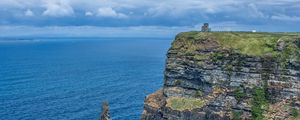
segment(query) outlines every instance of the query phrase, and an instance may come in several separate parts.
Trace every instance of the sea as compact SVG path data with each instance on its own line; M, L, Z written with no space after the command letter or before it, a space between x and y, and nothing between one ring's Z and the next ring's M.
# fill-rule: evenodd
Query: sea
M106 100L109 104L110 114L113 120L136 120L140 119L143 109L144 100L146 96L160 89L163 84L163 74L167 51L171 44L173 38L78 38L42 38L35 37L23 39L0 39L0 120L98 120L101 112L101 103Z

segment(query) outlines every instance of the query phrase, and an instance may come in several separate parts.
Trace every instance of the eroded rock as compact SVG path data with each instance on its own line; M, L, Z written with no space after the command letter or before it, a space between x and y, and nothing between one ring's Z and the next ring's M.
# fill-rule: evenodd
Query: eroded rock
M142 120L225 120L235 119L248 120L255 118L254 114L267 119L286 120L284 119L292 118L291 113L291 108L299 110L300 82L300 60L296 56L300 53L299 46L299 40L293 38L286 35L280 34L272 37L275 34L245 33L203 33L191 32L178 34L167 54L167 61L165 73L164 89L147 97L145 101L145 108L142 116ZM184 103L192 99L206 101L201 105L196 105L193 107L183 107L179 105L191 105ZM172 104L174 106L170 107L171 104L167 104L167 101L175 97L189 100L179 100ZM279 41L268 38L278 37ZM286 41L280 40L281 35ZM254 101L254 97L256 99L262 101ZM291 106L291 102L296 103ZM260 109L256 111L255 107ZM173 109L178 107L181 109ZM257 39L257 42L252 41ZM245 41L249 43L242 43ZM234 46L238 44L241 46ZM235 92L238 90L242 92ZM296 98L294 101L290 100ZM291 48L297 46L296 48Z

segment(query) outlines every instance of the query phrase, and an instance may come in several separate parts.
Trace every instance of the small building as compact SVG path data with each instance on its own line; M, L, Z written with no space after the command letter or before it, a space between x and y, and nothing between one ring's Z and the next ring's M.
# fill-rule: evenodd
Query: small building
M210 32L211 31L209 27L209 23L204 23L204 24L201 29L202 32Z

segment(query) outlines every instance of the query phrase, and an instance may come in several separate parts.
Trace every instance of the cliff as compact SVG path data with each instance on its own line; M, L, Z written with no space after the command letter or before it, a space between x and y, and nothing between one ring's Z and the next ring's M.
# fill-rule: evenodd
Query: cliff
M265 119L272 120L289 120L300 119L300 35L289 33L258 33L236 32L187 32L178 34L167 54L166 66L164 76L164 85L162 89L150 95L145 100L144 109L141 120L241 120L248 120L252 119L259 120Z

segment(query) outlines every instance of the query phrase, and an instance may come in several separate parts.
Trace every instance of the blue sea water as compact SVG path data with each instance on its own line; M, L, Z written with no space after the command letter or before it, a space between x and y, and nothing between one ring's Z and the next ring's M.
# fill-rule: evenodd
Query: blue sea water
M145 96L159 89L163 84L163 74L165 59L165 55L172 41L166 38L38 38L40 39L18 40L0 40L0 120L82 120L98 120L101 110L101 102L105 100L109 102L111 115L114 120L138 120L143 110L143 104Z

